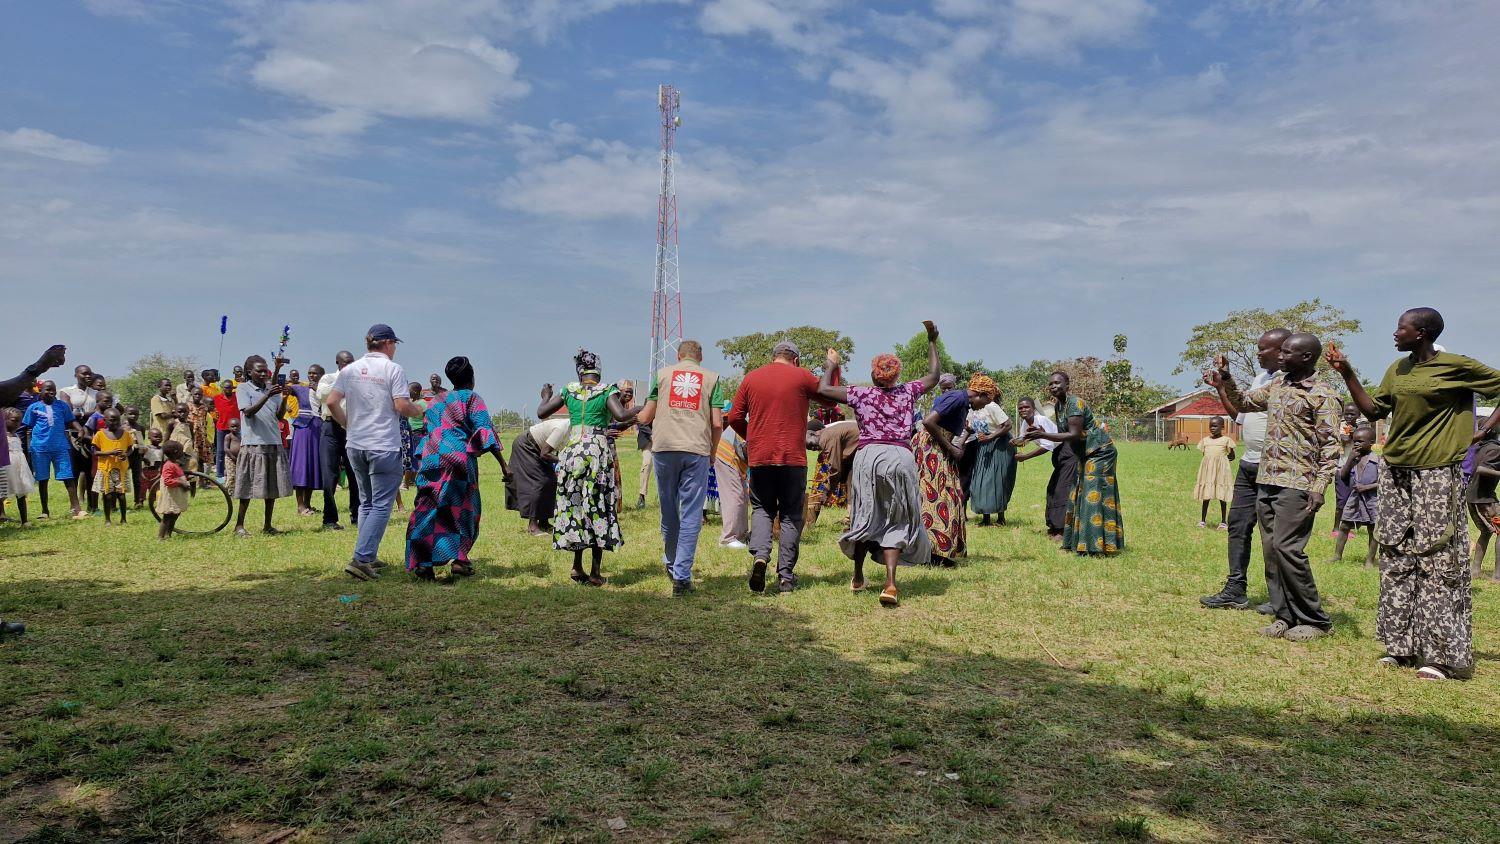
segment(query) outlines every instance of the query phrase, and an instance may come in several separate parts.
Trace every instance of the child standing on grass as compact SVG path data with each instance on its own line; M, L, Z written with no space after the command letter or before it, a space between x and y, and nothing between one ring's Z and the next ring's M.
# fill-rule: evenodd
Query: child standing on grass
M1372 452L1375 436L1373 428L1359 425L1352 433L1350 440L1350 455L1341 466L1339 474L1348 490L1336 534L1334 563L1340 561L1348 538L1361 526L1365 527L1369 539L1365 567L1372 569L1378 546L1374 538L1374 526L1377 509L1380 467L1380 458Z
M240 433L241 421L239 415L231 419L224 438L224 447L226 478L226 486L231 498L235 498L236 484L236 471L241 448L241 437Z
M102 425L91 438L96 464L92 490L101 495L103 501L105 525L109 525L113 508L118 507L120 524L126 524L126 497L131 489L129 466L129 454L134 444L133 434L124 428L122 416L119 411L112 408L105 412Z
M35 480L27 462L20 438L22 412L14 407L4 410L4 424L9 460L9 465L0 468L0 517L3 517L4 499L15 498L19 523L23 526L28 524L27 496L36 488Z
M1228 503L1232 496L1234 480L1235 441L1224 434L1225 422L1220 416L1209 421L1210 434L1198 442L1197 449L1203 453L1193 494L1201 503L1199 528L1205 528L1210 501L1217 500L1220 506L1220 522L1217 528L1222 531L1228 531L1227 518Z
M180 442L172 439L163 446L164 461L161 472L161 493L158 500L157 510L161 520L158 531L158 540L165 540L170 537L180 514L186 510L189 502L189 482L184 467L187 461L186 453Z
M1476 445L1474 453L1474 472L1465 494L1465 500L1476 529L1472 552L1472 576L1479 576L1492 536L1500 534L1500 504L1497 500L1497 485L1500 481L1500 441L1494 431L1485 433ZM1500 542L1497 542L1496 563L1491 579L1500 582Z
M147 507L152 507L156 497L156 487L160 478L162 465L164 461L164 436L160 429L152 428L147 431L145 442L140 446L141 482L143 489L137 490L138 496L145 502Z

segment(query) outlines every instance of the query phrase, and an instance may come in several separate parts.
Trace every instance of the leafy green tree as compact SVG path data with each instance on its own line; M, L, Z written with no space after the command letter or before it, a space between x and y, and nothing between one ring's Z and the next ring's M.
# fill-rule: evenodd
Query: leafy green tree
M1167 387L1150 383L1136 371L1132 363L1125 355L1129 339L1123 334L1115 335L1113 346L1115 354L1102 365L1100 372L1103 383L1102 393L1097 402L1098 408L1103 415L1111 417L1129 417L1138 415L1174 397L1175 393Z
M154 352L138 359L128 367L125 376L109 377L109 385L119 401L125 405L133 405L141 409L142 419L149 419L149 398L156 393L156 386L161 378L167 378L174 384L180 383L184 369L198 372L200 368L197 359L192 357L169 356L161 352Z
M529 427L534 422L530 417L519 412L508 408L500 408L491 410L492 423L495 428L503 430L514 430Z
M1222 354L1228 359L1233 376L1243 384L1252 380L1259 369L1255 352L1259 337L1268 330L1285 327L1294 331L1315 334L1325 345L1330 341L1340 341L1361 329L1359 320L1347 317L1342 310L1315 298L1281 310L1251 309L1233 311L1223 320L1195 325L1180 356L1180 363L1173 373L1198 372L1209 367L1215 356Z
M770 363L772 349L778 342L791 341L801 350L803 367L815 372L820 372L827 348L835 348L846 361L854 352L854 342L837 331L805 325L793 327L770 333L755 333L720 340L715 344L725 358L743 373Z
M925 330L918 332L906 343L896 345L893 351L902 363L902 380L911 380L925 375L928 371L928 342ZM964 372L962 366L949 355L941 338L938 339L938 349L941 373L952 373L961 378L973 373Z

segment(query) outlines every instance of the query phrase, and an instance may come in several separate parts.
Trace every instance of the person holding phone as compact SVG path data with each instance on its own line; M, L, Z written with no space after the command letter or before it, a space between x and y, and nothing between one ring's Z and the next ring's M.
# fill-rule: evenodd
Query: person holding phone
M241 420L241 445L235 469L234 489L239 502L235 530L236 536L248 536L245 520L250 500L257 499L264 501L263 533L273 535L280 533L271 525L276 499L293 495L287 455L281 439L279 420L285 409L284 378L278 371L288 362L283 358L276 358L276 373L272 373L263 357L253 354L243 363L247 379L235 392Z

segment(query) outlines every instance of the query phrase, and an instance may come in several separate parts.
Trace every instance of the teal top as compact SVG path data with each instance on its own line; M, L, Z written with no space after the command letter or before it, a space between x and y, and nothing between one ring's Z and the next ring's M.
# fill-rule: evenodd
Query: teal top
M1058 430L1066 430L1067 420L1072 417L1081 417L1083 430L1086 437L1081 453L1092 454L1105 447L1112 446L1112 439L1105 429L1099 425L1089 407L1077 395L1068 394L1058 414Z
M602 428L614 421L608 409L608 398L619 392L618 387L612 384L586 386L579 382L572 382L565 388L563 396L565 405L569 413L570 421L575 428L581 426Z

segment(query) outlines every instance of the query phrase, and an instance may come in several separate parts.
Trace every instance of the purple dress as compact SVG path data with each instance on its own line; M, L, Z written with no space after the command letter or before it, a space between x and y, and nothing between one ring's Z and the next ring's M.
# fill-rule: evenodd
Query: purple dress
M314 411L310 388L302 385L289 385L289 391L297 398L299 414L291 421L292 430L289 459L291 480L293 488L305 488L322 489L321 451L320 444L322 420Z

